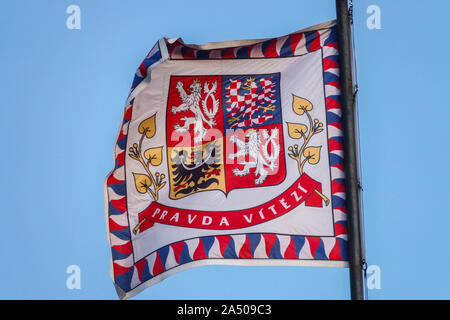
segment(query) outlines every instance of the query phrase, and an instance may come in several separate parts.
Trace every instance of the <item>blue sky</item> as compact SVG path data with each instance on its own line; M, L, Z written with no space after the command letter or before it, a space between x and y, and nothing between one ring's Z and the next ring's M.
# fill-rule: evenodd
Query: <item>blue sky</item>
M188 44L224 40L274 37L335 18L334 1L256 1L169 1L161 2L104 0L18 1L3 2L0 17L0 72L2 157L0 157L2 207L1 214L3 240L0 245L0 299L117 299L109 274L110 251L106 237L103 196L103 179L113 166L112 151L123 108L136 68L154 43L162 36L172 37L181 36ZM450 175L448 129L450 92L448 87L450 2L446 0L424 1L363 0L355 3L355 30L359 93L361 153L363 174L366 245L368 263L381 267L381 289L368 291L370 299L450 299L450 255L448 235L450 220L448 201ZM144 291L135 299L349 299L348 270L324 268L207 266L181 272ZM66 267L74 264L81 267L81 290L66 289ZM81 30L68 30L66 9L71 3L81 7ZM373 3L381 8L381 30L368 30L366 8Z

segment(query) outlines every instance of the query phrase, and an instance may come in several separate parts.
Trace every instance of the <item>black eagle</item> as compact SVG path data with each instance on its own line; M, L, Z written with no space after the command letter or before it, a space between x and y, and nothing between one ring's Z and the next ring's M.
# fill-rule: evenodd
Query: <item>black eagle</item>
M194 151L192 159L188 159L188 152L185 150L178 151L172 159L173 162L172 169L175 190L180 189L174 195L182 194L186 195L199 190L208 188L213 183L219 183L219 180L215 178L210 178L212 172L220 167L220 147L214 143L207 145L204 150ZM204 180L199 183L202 178Z

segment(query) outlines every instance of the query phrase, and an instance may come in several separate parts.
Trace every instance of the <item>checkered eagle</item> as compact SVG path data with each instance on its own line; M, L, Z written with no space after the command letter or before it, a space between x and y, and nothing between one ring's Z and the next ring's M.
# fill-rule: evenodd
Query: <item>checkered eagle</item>
M275 111L276 107L274 104L276 96L276 83L272 82L272 77L264 78L259 79L259 85L253 77L248 77L243 85L241 79L230 80L230 85L225 88L226 92L226 100L228 116L228 123L231 128L242 128L261 124L274 117L272 113L265 114L269 111Z

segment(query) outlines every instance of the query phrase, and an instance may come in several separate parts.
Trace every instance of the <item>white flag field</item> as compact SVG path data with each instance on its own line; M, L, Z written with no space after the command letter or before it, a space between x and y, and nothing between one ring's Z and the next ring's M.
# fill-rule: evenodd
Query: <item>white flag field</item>
M137 70L125 108L114 148L114 167L105 180L106 223L111 252L111 275L120 299L126 299L175 273L192 267L215 264L236 265L281 265L348 267L347 227L338 52L335 22L329 22L275 38L207 43L203 45L186 44L179 38L158 40Z

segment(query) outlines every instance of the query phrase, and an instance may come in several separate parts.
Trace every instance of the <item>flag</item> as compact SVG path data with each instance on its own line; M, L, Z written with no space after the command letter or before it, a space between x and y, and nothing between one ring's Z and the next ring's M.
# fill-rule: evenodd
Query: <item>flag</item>
M105 200L108 237L112 252L111 275L120 298L125 299L177 272L196 266L215 264L244 265L289 265L347 267L348 263L343 146L337 39L335 22L328 22L281 37L258 40L242 40L195 45L185 44L180 38L159 40L145 58L137 70L125 108L114 150L114 168L105 180Z

